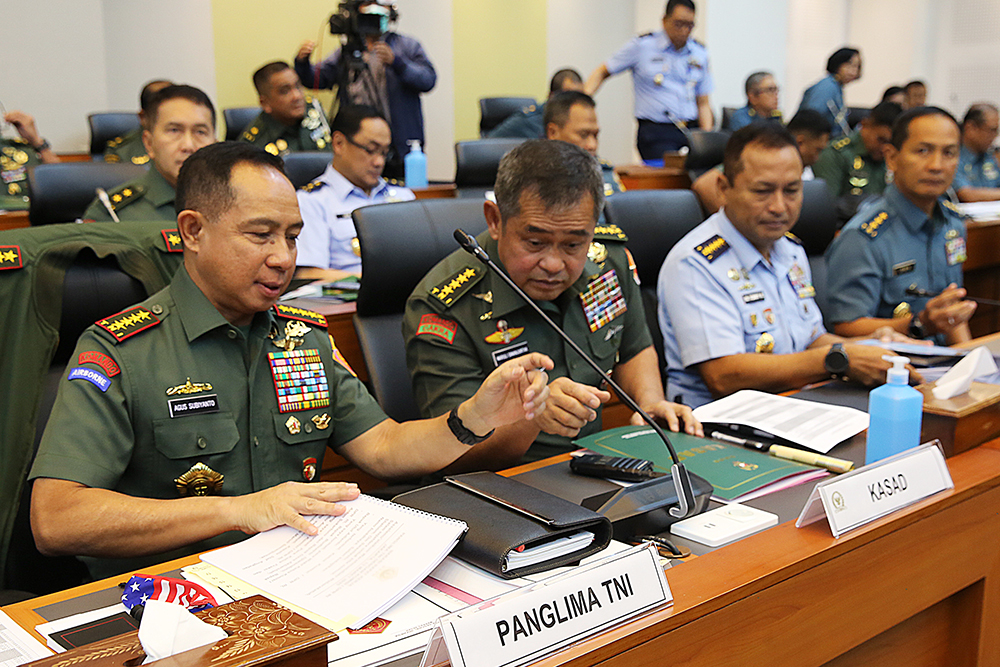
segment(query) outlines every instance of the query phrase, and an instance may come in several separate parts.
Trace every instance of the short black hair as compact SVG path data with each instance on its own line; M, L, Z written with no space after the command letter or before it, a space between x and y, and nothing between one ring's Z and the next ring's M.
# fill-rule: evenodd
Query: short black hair
M563 91L553 96L545 105L543 116L543 128L547 128L549 123L554 123L560 127L564 126L568 120L571 109L574 105L580 104L592 109L596 107L596 103L590 95L577 91Z
M985 124L987 113L991 112L995 114L998 113L998 106L987 102L979 102L971 105L963 118L962 123L963 129L969 122L981 127Z
M275 61L264 65L254 72L252 79L254 87L259 95L264 95L269 86L271 76L277 73L291 68L285 61Z
M187 158L182 165L177 180L175 203L175 211L191 210L198 211L208 219L214 221L228 210L235 201L236 194L230 185L230 181L233 169L236 165L245 163L263 168L271 168L285 176L284 163L281 157L269 153L247 142L227 141L210 144L200 149Z
M833 53L828 59L826 67L827 72L831 74L836 74L840 67L851 60L856 55L860 55L860 50L850 47L842 47Z
M749 96L753 89L759 85L761 81L768 77L773 77L773 73L766 71L758 71L749 75L745 83L745 93Z
M789 121L786 128L791 134L804 133L814 137L818 137L824 134L828 135L832 133L832 124L828 118L816 110L807 108L803 108L798 111Z
M884 92L880 101L884 102L888 100L888 98L901 93L905 94L906 90L902 86L892 85L887 88Z
M892 127L899 116L903 113L903 109L900 104L893 102L881 102L873 108L868 116L866 116L863 122L867 121L867 124L871 126Z
M926 88L926 84L920 80L913 80L904 85L904 91L909 92L912 88L921 87Z
M685 7L689 9L693 12L697 12L693 0L669 0L666 4L664 16L669 17L677 6Z
M933 106L925 106L911 109L904 112L897 118L893 127L891 143L897 150L901 150L903 145L908 137L909 127L913 120L924 116L939 115L943 116L951 120L961 132L961 128L958 122L952 114L941 108Z
M350 138L357 134L360 130L361 126L363 120L371 118L385 119L375 108L369 105L356 104L341 106L331 123L331 134L335 132L339 132Z
M583 80L579 72L571 68L564 68L556 72L552 77L550 81L550 88L549 90L550 96L562 91L566 81L571 81L578 84L582 84Z
M158 79L147 82L143 87L140 94L140 109L148 113L148 112L152 99L156 92L154 89L160 85L158 84L166 84L164 87L174 84L171 81L163 79Z
M776 123L753 123L734 132L725 145L723 162L724 168L724 174L730 184L734 184L736 176L743 171L744 167L742 156L745 149L748 145L754 144L770 150L776 150L788 147L794 148L798 156L798 145L795 139L787 129Z
M212 127L216 128L216 113L215 108L210 99L201 89L185 84L172 84L162 89L153 95L149 107L146 111L149 128L155 126L159 109L163 103L172 99L182 98L190 101L195 104L206 107L210 111Z
M604 188L603 179L597 159L577 146L566 142L540 139L525 141L507 153L500 161L494 189L495 198L500 211L502 222L520 214L520 196L526 192L533 192L539 197L546 210L563 210L578 204L588 193L593 199L593 215L595 222L600 215L604 202Z

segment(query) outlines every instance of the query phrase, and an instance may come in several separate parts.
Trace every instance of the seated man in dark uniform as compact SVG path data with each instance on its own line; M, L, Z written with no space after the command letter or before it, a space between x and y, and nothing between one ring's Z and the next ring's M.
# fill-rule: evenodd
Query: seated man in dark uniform
M11 139L0 137L0 205L0 210L24 210L28 208L30 196L27 175L27 169L41 163L59 163L59 159L52 150L47 140L43 139L38 131L33 117L21 111L14 110L3 115L2 120L13 125L20 137Z
M165 80L154 80L146 84L142 89L140 95L140 110L138 114L140 127L121 136L116 137L108 141L103 156L106 163L130 163L140 165L149 163L149 157L142 136L144 130L149 129L147 125L148 111L154 95L167 86L173 85L171 81Z
M207 95L199 89L188 85L170 85L155 94L148 110L149 129L143 130L143 141L151 160L151 167L145 175L116 187L108 192L108 203L96 197L84 212L84 219L94 221L130 220L172 220L174 216L175 187L181 165L189 156L202 147L215 142L215 109Z
M596 160L584 150L565 142L528 140L502 158L495 187L496 202L485 201L484 210L489 229L477 238L485 250L540 307L549 313L649 413L676 430L683 427L689 434L702 431L688 408L666 402L634 270L624 244L627 236L615 226L596 226L603 203L603 185ZM572 450L571 439L600 431L601 406L611 398L602 384L603 377L580 359L517 294L472 256L460 249L437 264L416 287L407 301L403 330L416 402L424 416L442 415L470 396L485 376L503 361L542 351L555 361L547 409L533 421L524 420L499 429L488 441L459 460L453 469L499 468Z
M779 101L779 87L773 75L765 70L750 74L745 83L745 91L747 98L747 104L735 112L730 120L729 131L735 131L754 122L769 121L783 123L782 114L778 107Z
M184 263L169 286L138 305L96 323L82 334L62 383L32 469L31 522L36 542L42 553L85 555L94 576L107 576L231 542L283 524L316 535L308 515L340 515L359 492L355 484L314 481L318 464L329 445L370 474L386 478L416 476L444 467L504 424L529 420L545 407L548 357L532 353L502 366L446 417L400 424L388 419L338 353L321 314L277 303L294 273L297 237L302 227L294 188L283 173L281 158L239 142L227 142L200 150L185 163L178 183L177 226L184 245Z
M311 96L305 94L296 72L286 62L276 61L263 66L254 73L253 82L259 96L262 112L242 133L240 139L263 148L273 154L284 155L292 151L306 151L325 150L330 144L330 128L323 111Z
M547 102L540 105L532 105L512 114L497 126L487 133L487 138L520 138L533 139L542 138L545 134L544 112L548 103L558 93L569 91L583 91L583 83L580 74L575 70L566 68L558 71L550 79L550 88Z
M597 158L598 140L600 129L596 113L596 104L591 96L578 91L566 91L553 96L546 105L544 116L545 138L564 141L575 144ZM605 197L626 190L610 162L599 160L605 187Z

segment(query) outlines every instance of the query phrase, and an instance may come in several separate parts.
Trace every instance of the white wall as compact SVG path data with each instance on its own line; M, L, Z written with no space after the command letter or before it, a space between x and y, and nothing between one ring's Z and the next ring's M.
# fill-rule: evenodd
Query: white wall
M971 103L981 101L1000 103L1000 3L995 0L939 0L930 7L930 21L936 41L936 48L928 50L933 57L928 64L929 102L948 108L961 118Z

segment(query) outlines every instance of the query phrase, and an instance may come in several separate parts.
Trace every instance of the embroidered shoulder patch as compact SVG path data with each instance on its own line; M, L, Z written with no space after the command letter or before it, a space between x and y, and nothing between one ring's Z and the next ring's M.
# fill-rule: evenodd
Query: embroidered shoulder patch
M23 267L23 261L21 251L19 245L4 245L0 247L0 270L8 270L19 269Z
M321 180L315 180L305 185L301 189L306 192L311 192L324 186L325 182Z
M161 231L165 244L167 252L174 253L183 252L184 247L183 242L177 229L166 229Z
M888 219L888 212L882 211L870 220L860 225L860 228L863 233L874 239L878 236L880 226Z
M429 294L446 306L450 306L465 293L485 274L485 270L477 267L465 267L435 287L430 290Z
M695 250L705 258L709 263L713 262L727 251L730 247L726 241L719 235L717 234L706 241L696 246Z
M292 306L281 304L275 304L274 309L277 315L289 319L297 320L325 328L328 326L325 316L317 312Z
M604 240L616 240L624 242L628 240L628 238L624 231L616 225L610 224L597 226L595 229L594 236L595 239Z
M110 333L116 341L120 342L140 332L159 324L160 320L150 311L142 307L134 307L107 318L97 321L96 325Z
M328 333L329 340L330 340L332 355L333 359L344 368L353 376L356 378L357 374L353 370L349 363L336 345L333 335Z
M450 344L453 344L454 338L457 331L457 323L451 320L443 318L433 314L426 314L421 317L419 325L416 331L416 335L426 334L440 337Z
M92 351L83 352L78 355L78 365L82 365L86 363L94 364L100 367L106 372L110 378L120 373L120 369L114 360L100 352Z

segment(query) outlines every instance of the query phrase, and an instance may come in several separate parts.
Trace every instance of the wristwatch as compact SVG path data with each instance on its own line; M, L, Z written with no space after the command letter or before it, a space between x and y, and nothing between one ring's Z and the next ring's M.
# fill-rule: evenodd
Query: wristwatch
M37 146L33 146L33 148L36 152L40 153L50 148L51 148L50 143L46 139L42 139L42 142Z
M914 314L909 324L907 331L907 335L912 338L919 339L923 339L927 337L927 331L925 326L918 314Z
M848 355L844 349L843 343L833 343L824 360L825 370L831 374L832 378L847 381L848 377L849 363Z
M447 423L454 436L463 444L468 445L474 445L484 441L494 434L495 429L480 437L466 427L458 415L457 406L448 414Z

